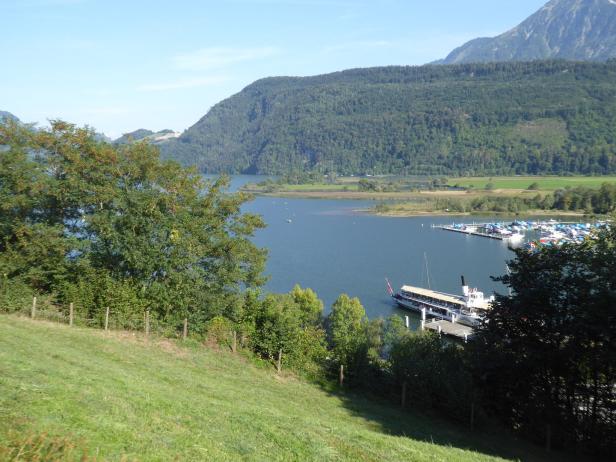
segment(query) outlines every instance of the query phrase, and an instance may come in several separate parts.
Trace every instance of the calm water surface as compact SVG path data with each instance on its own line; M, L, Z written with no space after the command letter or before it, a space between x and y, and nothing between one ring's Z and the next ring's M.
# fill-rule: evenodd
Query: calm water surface
M314 289L325 304L326 312L340 293L360 298L369 317L388 316L394 312L404 314L394 306L386 291L385 277L389 278L395 290L403 284L417 285L451 293L460 293L460 275L464 275L471 286L477 287L488 295L495 291L504 292L504 287L489 277L504 274L506 261L514 256L501 241L432 229L432 224L490 220L490 217L433 217L387 218L364 214L357 210L370 208L374 203L370 201L296 199L259 197L244 207L246 211L261 214L268 225L266 229L257 231L254 242L270 251L266 271L270 278L265 289L274 292L287 292L296 284ZM248 181L255 181L254 177L234 177L232 189Z

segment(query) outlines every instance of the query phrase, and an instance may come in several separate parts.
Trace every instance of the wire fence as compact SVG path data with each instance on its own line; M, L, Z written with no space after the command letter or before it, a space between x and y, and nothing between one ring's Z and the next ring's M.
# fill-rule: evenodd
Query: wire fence
M31 306L22 306L16 309L6 310L0 310L33 319L59 323L71 326L116 331L131 331L142 332L147 335L153 335L164 337L186 338L188 334L188 318L184 320L178 328L161 323L151 312L147 310L140 314L127 315L123 312L117 312L111 307L106 307L84 315L84 309L76 303L72 303L67 307L58 305L46 298L33 297Z
M127 314L124 310L115 310L110 306L87 311L80 303L71 303L67 306L61 305L49 297L32 297L30 304L24 299L9 306L0 307L0 312L10 313L36 320L58 323L78 327L110 331L119 331L140 332L144 335L166 338L186 340L190 337L195 340L207 342L211 344L217 344L234 352L245 344L245 337L227 320L217 317L209 321L204 329L192 330L187 317L174 324L162 322L148 310L138 313Z

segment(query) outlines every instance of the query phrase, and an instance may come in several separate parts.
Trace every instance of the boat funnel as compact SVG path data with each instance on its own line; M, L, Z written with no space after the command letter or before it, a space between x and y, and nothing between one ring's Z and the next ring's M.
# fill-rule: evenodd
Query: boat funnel
M469 287L466 285L464 276L462 274L461 278L463 295L466 296L470 295L469 294Z

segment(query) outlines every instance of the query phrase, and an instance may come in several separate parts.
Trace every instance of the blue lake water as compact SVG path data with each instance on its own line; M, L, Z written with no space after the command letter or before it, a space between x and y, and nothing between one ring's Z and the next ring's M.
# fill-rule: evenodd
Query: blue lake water
M296 284L314 289L325 304L326 312L340 293L360 298L370 318L404 312L395 308L386 290L385 277L389 278L395 290L405 283L451 293L460 293L460 275L464 275L468 283L489 295L495 291L504 292L505 288L490 277L504 274L506 262L514 255L502 241L432 229L433 224L449 224L453 222L489 221L491 217L427 217L391 218L369 215L357 211L374 205L373 201L323 200L259 197L244 206L244 210L262 215L268 227L258 231L254 239L256 244L269 250L266 272L270 278L265 289L272 292L287 292ZM234 177L232 189L248 181L255 181L254 177Z

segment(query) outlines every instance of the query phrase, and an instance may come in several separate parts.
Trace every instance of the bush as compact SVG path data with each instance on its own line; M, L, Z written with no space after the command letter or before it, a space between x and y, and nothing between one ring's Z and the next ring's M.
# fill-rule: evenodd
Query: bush
M234 328L234 326L232 322L226 318L221 316L216 316L207 323L207 340L211 343L223 347L231 348L232 344L232 335Z
M22 312L27 310L32 302L33 292L31 288L22 280L18 278L10 278L5 274L3 274L0 281L0 311L8 313Z

